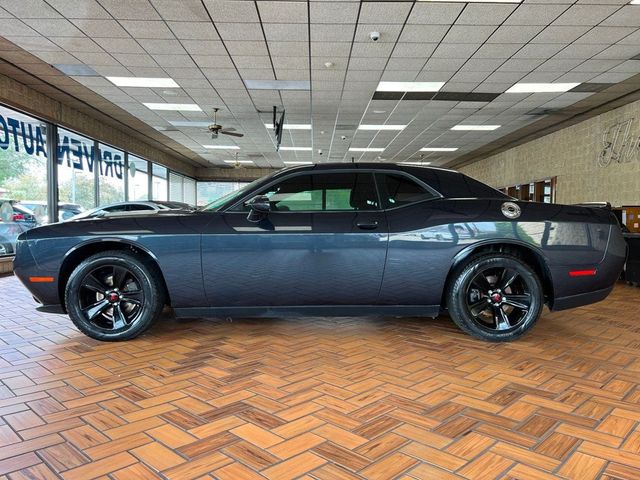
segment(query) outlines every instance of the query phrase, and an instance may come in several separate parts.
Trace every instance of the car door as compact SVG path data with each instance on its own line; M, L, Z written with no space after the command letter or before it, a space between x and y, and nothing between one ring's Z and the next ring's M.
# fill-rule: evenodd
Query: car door
M388 236L385 215L381 210L372 172L346 171L337 172L295 173L277 180L252 194L268 195L271 211L256 223L248 218L249 209L245 204L247 199L217 216L205 229L202 239L203 279L210 306L294 306L374 304L378 298L385 260Z

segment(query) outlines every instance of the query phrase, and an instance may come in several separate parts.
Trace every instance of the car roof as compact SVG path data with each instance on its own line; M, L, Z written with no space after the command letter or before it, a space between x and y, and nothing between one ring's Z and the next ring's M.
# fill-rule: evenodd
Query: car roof
M423 165L405 165L397 163L385 162L356 162L352 163L338 162L328 162L330 163L325 163L309 165L303 165L291 167L284 169L288 171L295 170L326 170L357 169L389 169L405 171L410 171L415 169L426 170L433 170L446 171L456 173L460 173L456 171L439 167L434 167Z

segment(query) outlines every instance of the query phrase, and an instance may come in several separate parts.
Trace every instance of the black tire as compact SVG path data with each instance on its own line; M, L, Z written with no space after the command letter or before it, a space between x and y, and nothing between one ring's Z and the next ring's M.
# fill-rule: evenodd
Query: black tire
M165 303L164 290L158 279L160 275L154 265L150 265L143 259L131 253L116 250L98 253L86 259L73 270L65 289L65 303L68 314L78 329L91 338L103 341L116 341L132 339L144 332L160 315Z
M512 255L498 253L473 256L454 271L447 293L447 305L451 318L462 330L477 338L493 342L505 342L514 340L522 336L532 328L540 316L544 305L543 288L535 271L524 261Z

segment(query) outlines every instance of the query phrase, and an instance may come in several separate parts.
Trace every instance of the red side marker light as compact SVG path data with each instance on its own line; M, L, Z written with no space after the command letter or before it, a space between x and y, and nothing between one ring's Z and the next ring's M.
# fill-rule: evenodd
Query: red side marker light
M29 276L29 281L33 283L51 283L55 281L54 277L40 276Z
M593 276L597 275L597 270L595 269L590 269L588 270L575 270L569 271L569 276L572 277Z

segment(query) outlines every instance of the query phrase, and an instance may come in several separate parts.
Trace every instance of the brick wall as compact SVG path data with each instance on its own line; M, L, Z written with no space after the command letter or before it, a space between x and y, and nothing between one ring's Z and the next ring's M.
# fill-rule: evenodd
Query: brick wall
M460 168L465 173L484 182L496 187L515 185L554 176L558 178L556 199L558 203L576 203L590 201L608 201L615 205L640 205L640 149L636 148L628 163L620 163L612 162L607 168L598 166L597 158L603 147L603 134L609 127L622 121L634 118L631 128L631 138L637 141L640 136L640 100L514 148Z

